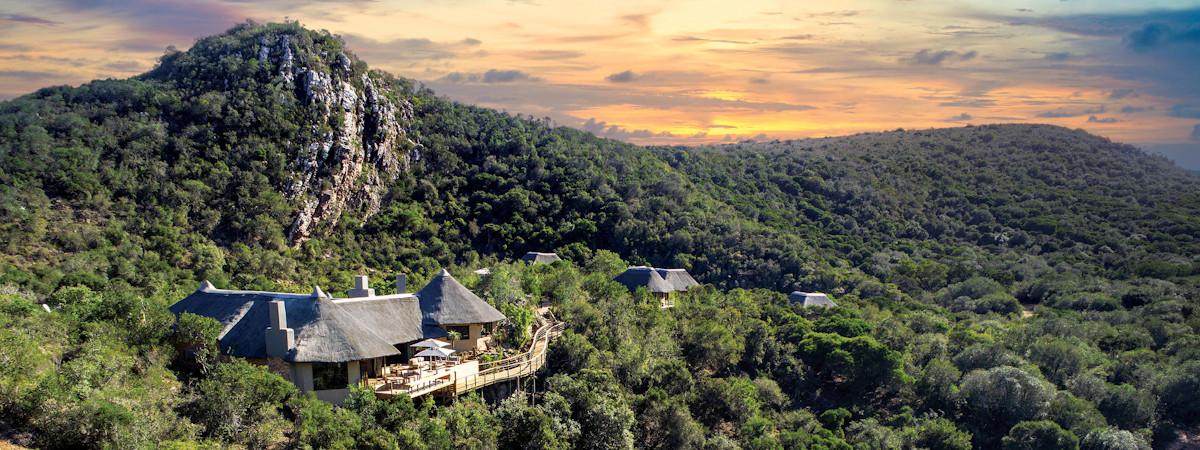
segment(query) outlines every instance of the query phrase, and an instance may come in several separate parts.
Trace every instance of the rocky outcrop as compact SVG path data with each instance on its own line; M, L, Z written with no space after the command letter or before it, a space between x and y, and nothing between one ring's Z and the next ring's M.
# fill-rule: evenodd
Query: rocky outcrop
M387 96L388 87L378 82L367 73L356 74L352 60L343 53L302 55L293 46L289 35L283 35L273 39L266 37L260 41L260 53L268 56L278 69L279 80L289 86L306 109L310 126L307 136L298 136L295 142L300 143L293 162L295 177L283 191L298 207L288 234L289 243L297 246L321 229L334 226L345 215L361 223L377 212L391 183L407 170L416 145L408 136L407 127L413 119L412 105L398 96Z

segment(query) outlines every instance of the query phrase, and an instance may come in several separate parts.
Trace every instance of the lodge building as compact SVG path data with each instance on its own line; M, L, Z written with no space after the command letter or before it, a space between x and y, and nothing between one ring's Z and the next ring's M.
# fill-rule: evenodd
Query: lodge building
M412 344L431 338L445 339L454 350L463 354L471 354L488 349L488 334L505 316L474 294L443 269L419 293L406 293L406 277L400 274L396 279L397 294L376 295L365 276L356 277L355 285L346 298L334 298L317 287L309 294L218 289L207 280L194 292L169 308L175 314L191 313L216 319L223 326L218 338L220 353L267 365L293 383L303 392L315 392L318 398L338 404L347 396L349 385L380 377L388 366L407 362L413 355Z

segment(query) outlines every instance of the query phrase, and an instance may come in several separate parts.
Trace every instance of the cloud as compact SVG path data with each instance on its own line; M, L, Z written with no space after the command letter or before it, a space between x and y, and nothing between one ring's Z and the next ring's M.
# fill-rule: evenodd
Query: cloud
M1141 28L1128 33L1123 40L1126 46L1132 50L1139 52L1143 52L1155 49L1165 45L1175 43L1200 42L1200 26L1188 25L1176 27L1163 23L1156 22L1144 24Z
M1168 114L1170 116L1184 118L1200 118L1200 106L1196 105L1182 104L1174 104Z
M144 66L140 62L129 60L124 60L122 61L115 61L107 63L103 65L104 68L121 72L137 72L143 70Z
M401 38L382 41L351 33L342 35L350 50L368 62L378 61L382 62L395 61L432 61L452 59L467 53L480 44L478 40L468 38L455 42L437 42L424 38Z
M51 26L60 24L60 22L50 20L38 17L18 14L0 14L0 21L5 21L23 23L36 25Z
M1200 141L1200 124L1196 124L1193 128L1190 135L1191 140L1196 141Z
M958 115L949 118L945 120L948 122L956 122L969 121L975 118L970 114L965 112Z
M535 50L531 51L519 52L518 55L525 58L536 60L558 60L578 58L584 55L584 52L565 50Z
M598 136L613 139L622 140L660 138L671 138L677 136L669 132L655 132L645 129L630 130L617 125L611 125L603 121L598 121L594 118L590 118L581 125L582 129Z
M1153 106L1148 106L1142 107L1129 105L1125 105L1120 109L1120 113L1124 114L1128 114L1144 112L1151 111L1155 109Z
M1126 88L1121 88L1117 89L1110 90L1109 97L1111 99L1120 99L1128 97L1134 94L1134 89Z
M1120 120L1115 118L1101 118L1094 115L1089 115L1087 122L1091 123L1095 123L1108 124L1120 122Z
M442 77L440 81L455 83L483 83L488 84L541 81L541 79L518 70L504 70L491 69L482 73L475 73L453 72Z
M1069 52L1049 52L1044 55L1044 59L1049 61L1058 62L1066 61L1072 57L1072 54Z
M680 42L708 42L734 44L745 44L743 45L755 44L755 41L748 41L724 39L699 37L700 36L685 35L687 36L678 36L672 39L673 41Z
M32 49L30 46L23 44L4 42L0 42L0 50L19 51L28 51Z
M913 55L909 60L911 63L921 65L940 65L946 61L969 61L977 56L977 52L973 50L962 53L951 50L944 50L936 51L928 49L922 49Z
M633 72L629 70L624 71L608 75L605 79L610 82L617 83L626 83L634 81L638 78L638 75Z
M938 106L949 107L985 108L993 106L996 104L995 100L987 99L962 99L958 100L945 101L938 103Z
M1070 35L1059 39L1083 50L1091 59L1102 63L1082 66L1075 68L1079 77L1104 77L1139 82L1139 93L1194 102L1200 101L1200 84L1196 80L1195 74L1200 72L1200 58L1196 57L1200 38L1200 7L1193 6L1186 9L1145 9L1141 11L1054 15L1034 15L1024 14L1002 15L974 14L971 18L998 22L1013 26L1036 27Z
M81 12L105 21L118 21L134 29L155 36L145 36L146 39L157 39L158 48L174 42L162 42L163 37L180 41L175 43L189 43L196 38L221 32L233 25L246 20L247 14L241 8L228 3L185 0L58 0L69 11Z
M749 83L753 84L763 85L771 83L769 79L764 77L754 77L749 79Z
M650 28L650 19L658 12L652 12L648 13L628 14L618 17L623 22L632 25L637 28L645 30Z
M62 74L44 71L20 70L0 70L0 79L6 78L27 81L34 81L53 78L60 78Z
M1106 106L1099 106L1097 107L1091 107L1083 109L1076 109L1060 108L1055 110L1038 113L1036 116L1042 118L1064 118L1098 114L1106 112Z

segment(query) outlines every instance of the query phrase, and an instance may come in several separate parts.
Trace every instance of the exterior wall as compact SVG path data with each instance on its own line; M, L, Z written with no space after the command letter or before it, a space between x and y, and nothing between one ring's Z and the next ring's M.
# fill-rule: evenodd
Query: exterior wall
M347 388L337 389L317 390L313 391L318 399L340 406L348 396L349 390L347 385ZM350 386L361 382L360 361L347 362L347 379ZM308 364L309 376L309 391L312 387L311 364Z
M313 382L312 363L292 363L292 382L298 387L303 394L313 390Z
M483 351L487 349L486 339L482 336L483 324L468 324L468 336L465 336L463 339L451 341L451 348L459 352L477 350Z

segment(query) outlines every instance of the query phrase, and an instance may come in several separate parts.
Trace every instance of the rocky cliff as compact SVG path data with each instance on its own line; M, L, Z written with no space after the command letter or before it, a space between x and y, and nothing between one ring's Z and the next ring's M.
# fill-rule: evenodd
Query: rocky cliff
M408 169L410 161L419 156L418 146L410 136L409 127L413 119L413 106L404 96L394 92L382 75L370 71L341 45L335 36L284 26L234 28L229 39L204 39L187 52L166 56L154 75L170 78L185 74L192 80L199 71L210 82L208 86L229 93L239 93L237 84L245 80L249 71L256 87L270 86L283 98L277 100L299 118L295 136L284 136L290 161L291 179L279 180L276 188L284 194L296 210L287 234L289 245L298 245L320 231L335 226L343 218L361 223L377 213L391 183ZM185 59L223 60L228 64L190 67Z

